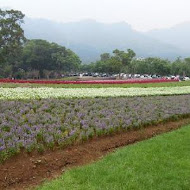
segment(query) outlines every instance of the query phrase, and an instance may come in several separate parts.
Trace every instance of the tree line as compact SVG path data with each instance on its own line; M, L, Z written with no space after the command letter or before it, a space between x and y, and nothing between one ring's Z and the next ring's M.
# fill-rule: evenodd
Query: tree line
M82 70L86 72L93 72L106 73L113 74L120 73L141 74L148 74L152 75L155 74L164 76L169 75L173 75L190 76L190 58L187 58L183 59L179 57L175 61L171 61L166 59L162 59L157 57L141 58L136 58L135 56L135 52L132 50L128 49L126 52L115 49L112 54L106 53L105 53L100 56L100 60L97 61L88 65L82 65Z
M190 76L190 58L182 59L178 58L174 61L153 57L141 59L136 58L136 55L134 51L130 49L124 51L116 49L111 53L104 53L101 55L99 60L90 64L81 64L81 61L77 54L63 46L40 39L32 40L27 40L24 35L24 32L21 26L24 22L24 15L21 11L13 10L0 10L0 78L40 78L59 78L65 73L88 72L109 73L107 74L120 73L140 74L175 75L183 75Z

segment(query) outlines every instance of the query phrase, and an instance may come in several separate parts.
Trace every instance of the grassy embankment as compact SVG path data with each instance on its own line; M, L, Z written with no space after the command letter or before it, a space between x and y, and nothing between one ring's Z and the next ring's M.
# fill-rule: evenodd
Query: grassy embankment
M190 139L189 141L190 133L190 125L180 129L142 142L119 149L115 152L107 156L100 161L94 163L83 167L72 169L64 173L61 177L38 188L38 190L57 190L61 189L68 190L109 190L128 190L126 189L135 190L169 190L173 189L178 190L188 190L190 186L190 179L189 181L190 173Z

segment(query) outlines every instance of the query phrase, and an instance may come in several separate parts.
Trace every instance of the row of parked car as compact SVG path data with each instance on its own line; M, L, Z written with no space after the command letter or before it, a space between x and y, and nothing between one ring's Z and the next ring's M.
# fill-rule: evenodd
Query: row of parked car
M173 79L178 79L182 81L185 81L190 80L190 78L186 76L182 76L178 75L176 76L172 75L164 76L153 74L154 75L144 74L128 74L124 73L116 74L111 74L113 75L106 73L75 73L73 74L68 75L70 76L87 77L102 77L117 78L119 77L123 79L154 79L158 78Z

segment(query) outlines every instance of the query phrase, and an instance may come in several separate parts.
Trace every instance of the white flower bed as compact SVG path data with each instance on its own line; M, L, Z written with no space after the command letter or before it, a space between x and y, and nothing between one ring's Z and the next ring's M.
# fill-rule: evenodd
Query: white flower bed
M73 98L92 97L109 97L130 96L143 96L164 95L169 95L186 94L190 94L190 86L185 86L183 87L169 87L137 88L0 88L0 99L36 99L57 98Z

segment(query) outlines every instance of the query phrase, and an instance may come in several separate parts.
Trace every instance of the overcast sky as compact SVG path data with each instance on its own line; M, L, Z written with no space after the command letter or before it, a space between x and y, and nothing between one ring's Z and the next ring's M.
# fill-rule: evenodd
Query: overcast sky
M161 28L170 27L181 22L190 21L190 0L0 0L0 7L2 8L6 7L21 10L26 16L34 18L44 18L61 22L76 21L86 19L94 19L98 21L111 23L114 22L126 21L128 23L135 29L140 31L144 31L157 28Z

